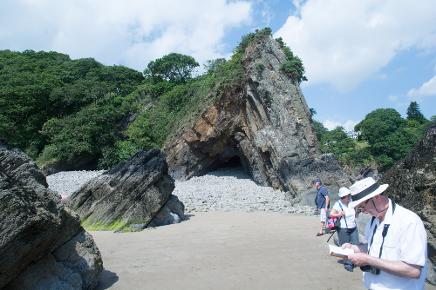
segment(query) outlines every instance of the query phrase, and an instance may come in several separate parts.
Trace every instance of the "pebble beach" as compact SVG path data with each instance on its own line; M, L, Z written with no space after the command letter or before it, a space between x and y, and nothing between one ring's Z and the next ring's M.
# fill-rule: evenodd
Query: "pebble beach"
M195 177L185 181L176 180L173 194L177 196L182 201L185 206L185 213L221 211L238 211L247 212L262 211L311 215L315 213L314 207L298 205L289 193L277 190L270 187L262 186L257 185L242 169L243 168L223 168L219 170L211 172L203 176ZM103 170L99 171L76 171L60 172L46 177L50 188L63 196L68 196L70 195L91 179L103 174Z
M316 237L319 221L313 207L299 205L288 193L257 185L241 168L225 168L185 181L176 180L173 194L178 196L185 206L185 212L189 218L183 223L149 229L134 233L90 232L98 246L104 261L104 268L98 289L203 289L332 289L345 290L362 289L361 273L358 269L352 273L345 271L337 259L328 255L327 235ZM49 187L66 198L88 181L104 173L104 171L68 171L46 176ZM435 290L434 286L426 284L425 290Z

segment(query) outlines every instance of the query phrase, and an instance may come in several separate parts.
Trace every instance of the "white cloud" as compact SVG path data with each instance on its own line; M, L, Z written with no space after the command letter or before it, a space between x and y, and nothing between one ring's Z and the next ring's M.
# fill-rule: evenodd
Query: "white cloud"
M436 96L436 74L435 76L429 80L425 82L418 88L414 88L410 90L409 91L407 95L411 98L414 99L418 99L423 97L432 96Z
M177 1L165 0L156 1L146 0L109 0L89 1L85 0L69 1L43 0L2 0L0 4L0 49L22 50L26 49L59 51L69 54L72 58L85 57L93 57L106 64L122 64L142 70L149 61L171 52L190 54L200 62L223 56L228 52L223 52L223 38L227 30L251 22L252 12L252 4L247 1L212 0L208 1L194 0Z
M335 129L336 127L341 126L345 129L346 132L354 131L354 127L358 122L351 120L347 120L347 121L343 123L336 121L329 120L325 120L323 123L324 127L328 129L329 130Z
M296 15L300 15L302 5L304 1L305 0L292 0L292 3L295 8L296 12L295 13Z
M377 72L392 60L399 51L411 48L434 50L436 46L436 19L433 0L421 0L418 5L415 0L368 0L364 1L350 0L309 0L301 4L298 14L289 16L285 24L276 32L275 37L281 36L296 54L302 58L310 84L327 83L343 91L351 90L373 73Z

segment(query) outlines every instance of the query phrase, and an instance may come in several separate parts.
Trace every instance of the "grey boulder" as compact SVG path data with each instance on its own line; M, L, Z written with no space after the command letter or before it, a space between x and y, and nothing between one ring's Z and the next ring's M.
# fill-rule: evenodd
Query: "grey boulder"
M184 218L183 211L183 204L175 197L170 197L174 187L174 180L167 174L168 170L164 155L159 150L139 151L127 161L122 162L110 170L93 179L72 194L68 206L78 213L85 226L96 230L141 230L150 224L155 226L178 222ZM156 221L152 222L156 216Z
M80 224L79 218L75 213L71 212L60 203L60 197L48 189L44 175L31 159L18 150L10 149L0 144L0 218L2 222L0 226L0 288L5 287L9 289L78 289L93 289L97 284L103 265L100 254L91 237L88 236L86 243L79 239L86 234ZM81 267L73 267L72 257L81 262ZM63 251L68 258L62 259L55 254L59 251ZM54 288L46 288L50 284ZM50 273L45 276L40 273Z

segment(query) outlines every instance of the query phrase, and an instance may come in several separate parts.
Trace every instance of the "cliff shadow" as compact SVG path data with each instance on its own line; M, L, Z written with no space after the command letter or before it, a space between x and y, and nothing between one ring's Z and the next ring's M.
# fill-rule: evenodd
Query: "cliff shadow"
M99 290L107 289L109 288L117 282L118 282L119 278L117 274L106 269L103 269L103 270L100 276L99 283L96 289Z

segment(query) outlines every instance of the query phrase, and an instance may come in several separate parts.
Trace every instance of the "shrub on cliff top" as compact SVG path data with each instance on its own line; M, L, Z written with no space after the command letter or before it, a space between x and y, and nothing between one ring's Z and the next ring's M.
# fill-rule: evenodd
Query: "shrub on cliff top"
M294 55L290 48L286 46L286 45L281 37L280 37L276 39L276 41L279 45L285 54L287 58L287 59L281 66L281 70L287 74L289 76L294 79L299 83L303 81L307 81L308 80L306 76L304 75L305 71L302 61L299 57Z
M239 45L235 48L235 53L244 53L247 46L252 42L258 39L260 39L266 36L271 36L272 32L271 28L267 27L260 30L256 29L254 33L249 33L243 36Z

